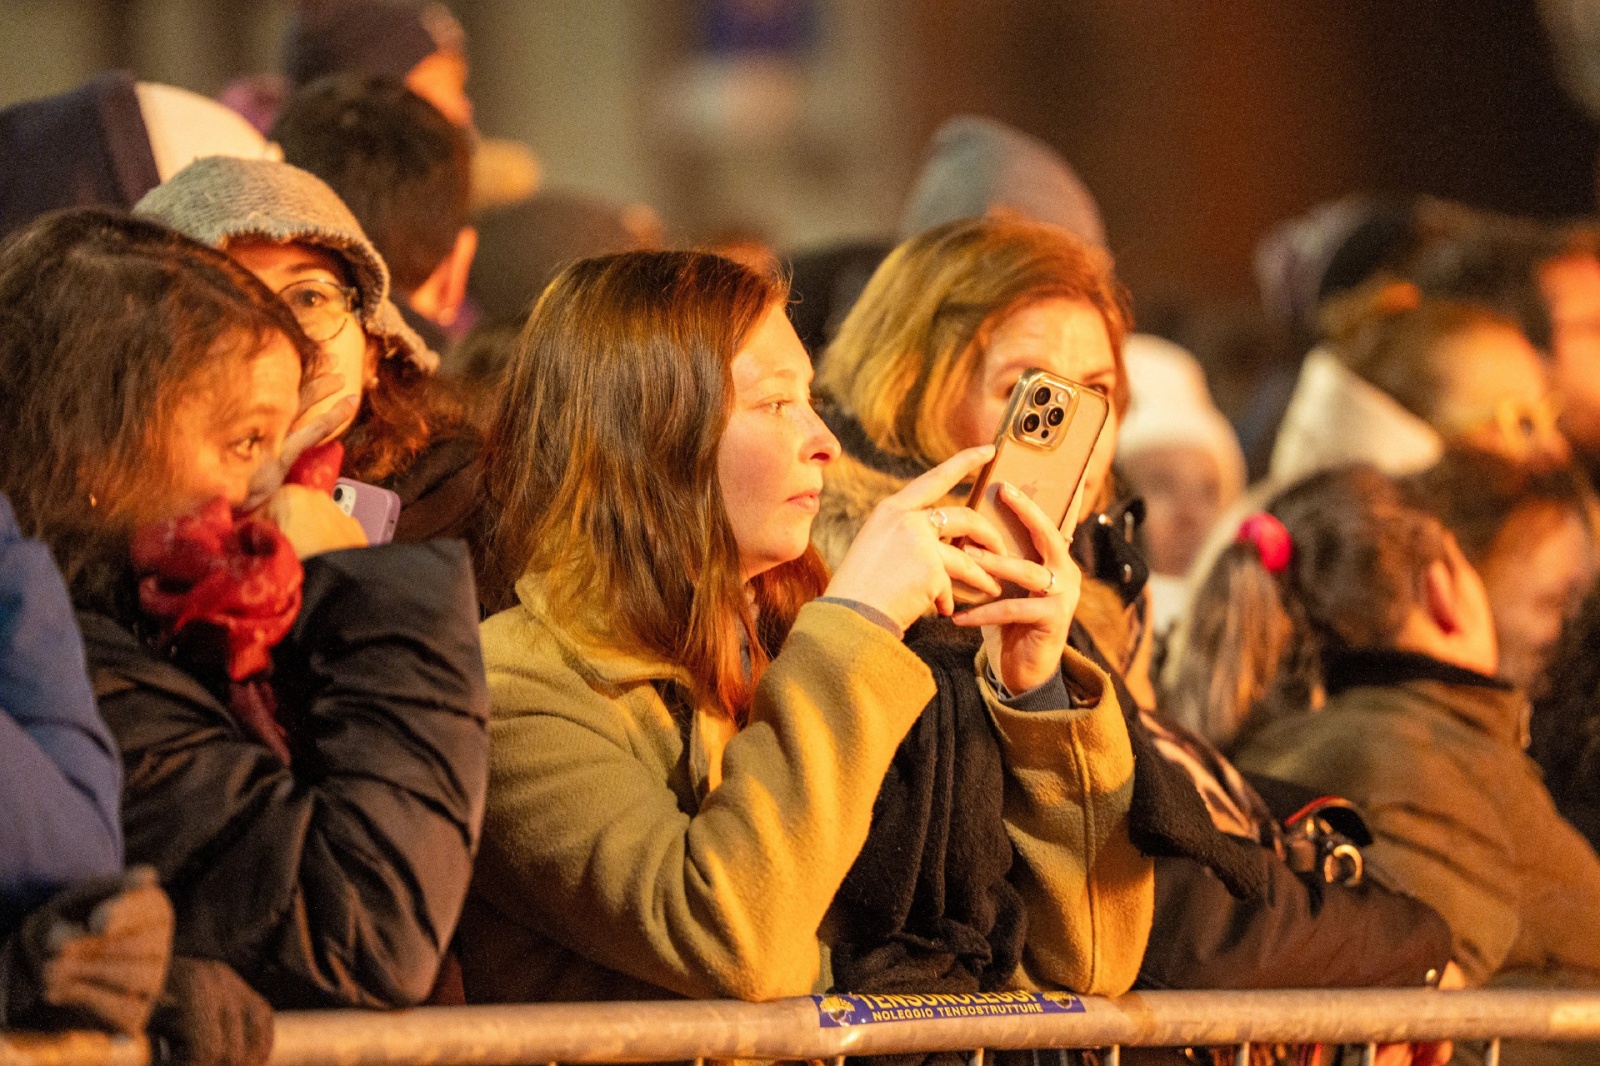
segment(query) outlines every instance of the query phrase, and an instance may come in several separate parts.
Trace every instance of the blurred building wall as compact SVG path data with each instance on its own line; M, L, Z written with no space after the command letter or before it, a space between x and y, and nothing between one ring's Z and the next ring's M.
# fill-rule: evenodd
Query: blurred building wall
M1113 248L1141 304L1248 298L1254 244L1271 225L1319 201L1357 188L1442 194L1488 207L1550 215L1593 210L1595 127L1559 91L1532 0L1296 0L816 0L816 41L778 66L731 65L703 54L693 28L702 0L450 0L468 29L480 123L487 133L524 138L541 157L549 182L657 205L676 238L696 241L743 229L790 247L891 231L927 135L950 114L969 110L1005 119L1053 144L1076 166L1103 205ZM0 104L67 88L108 65L212 94L237 74L274 69L289 0L0 0L7 58L0 65Z

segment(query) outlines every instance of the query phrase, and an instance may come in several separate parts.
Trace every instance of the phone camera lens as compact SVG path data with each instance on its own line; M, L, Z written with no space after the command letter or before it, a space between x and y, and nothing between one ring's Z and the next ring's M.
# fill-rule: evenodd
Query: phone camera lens
M1033 401L1034 405L1039 406L1044 406L1050 402L1052 394L1050 389L1046 386L1042 386L1034 392Z
M1024 418L1022 422L1022 428L1025 433L1033 433L1038 430L1041 421L1039 417L1036 413L1029 413Z
M1050 426L1056 426L1060 425L1064 418L1064 408L1057 406L1049 409L1046 414L1046 420Z

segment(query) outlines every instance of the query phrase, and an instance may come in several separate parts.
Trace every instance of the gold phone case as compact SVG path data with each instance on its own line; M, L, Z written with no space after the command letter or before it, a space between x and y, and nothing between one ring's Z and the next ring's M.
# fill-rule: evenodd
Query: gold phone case
M1028 495L1059 527L1065 519L1110 411L1107 398L1097 391L1039 369L1025 371L1012 392L995 441L996 455L978 472L966 505L989 518L997 526L1009 554L1036 561L1040 559L1027 529L998 494L1001 484L1009 483ZM969 606L992 598L960 583L956 589L958 601ZM1002 598L1027 594L1022 588L1004 582Z

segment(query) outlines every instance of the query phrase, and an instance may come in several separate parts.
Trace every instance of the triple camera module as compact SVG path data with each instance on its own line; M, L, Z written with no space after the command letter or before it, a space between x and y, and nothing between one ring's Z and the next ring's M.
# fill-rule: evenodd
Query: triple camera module
M1058 442L1061 437L1059 429L1065 421L1075 397L1070 390L1046 384L1039 384L1030 394L1019 412L1017 427L1021 437L1038 446L1047 448Z

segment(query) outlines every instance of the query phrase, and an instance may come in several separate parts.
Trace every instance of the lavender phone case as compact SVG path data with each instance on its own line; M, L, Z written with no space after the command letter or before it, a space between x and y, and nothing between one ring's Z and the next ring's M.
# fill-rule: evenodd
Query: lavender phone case
M341 477L336 483L333 494L334 501L345 514L355 519L363 527L370 545L386 544L392 540L401 508L400 498L391 490Z

